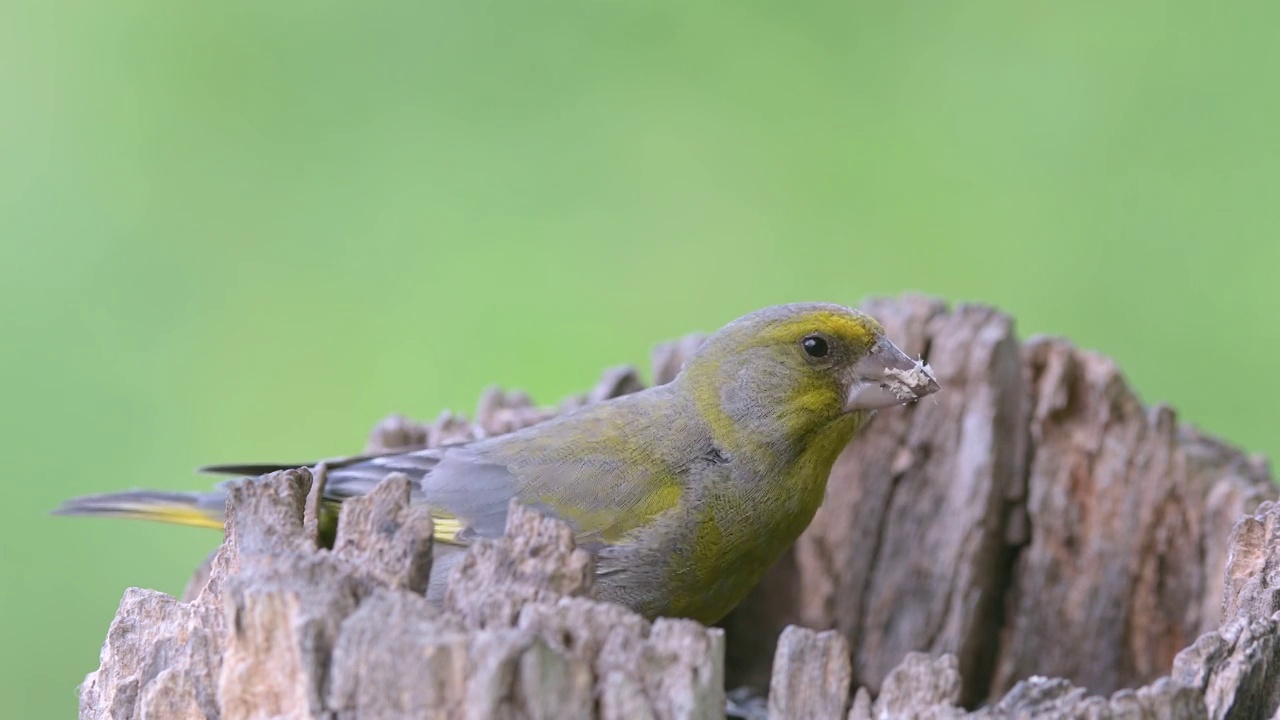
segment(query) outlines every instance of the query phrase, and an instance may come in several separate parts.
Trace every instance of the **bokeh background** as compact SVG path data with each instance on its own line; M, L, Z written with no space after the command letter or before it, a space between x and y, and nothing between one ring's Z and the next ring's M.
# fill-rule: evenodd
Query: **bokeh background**
M846 302L909 290L996 304L1016 315L1022 334L1057 333L1118 358L1145 400L1172 402L1186 419L1253 451L1276 453L1278 322L1280 45L1273 40L1280 4L1178 0L938 3L625 0L353 3L243 0L185 3L6 0L0 4L0 299L5 510L0 537L0 693L7 717L69 717L123 590L132 584L179 593L191 569L220 539L210 531L45 515L65 496L135 486L203 488L191 468L204 462L314 458L359 449L371 424L392 411L433 418L443 407L471 411L482 387L498 381L549 402L590 385L606 365L646 362L651 344L775 302L816 299Z

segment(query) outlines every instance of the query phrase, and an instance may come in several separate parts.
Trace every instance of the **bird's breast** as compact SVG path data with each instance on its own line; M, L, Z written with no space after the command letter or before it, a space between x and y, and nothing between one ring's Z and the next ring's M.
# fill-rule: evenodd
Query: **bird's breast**
M822 498L821 484L825 477L812 482L807 478L791 477L789 482L769 483L767 487L745 492L740 488L721 489L705 497L691 509L679 542L673 544L666 573L669 599L660 614L692 618L708 624L717 622L742 600L808 525Z
M801 451L779 462L776 454L770 463L737 454L729 465L712 474L699 476L685 491L679 507L624 553L628 559L615 565L620 570L601 579L601 589L606 599L616 599L647 614L691 618L707 624L717 622L738 604L808 526L822 501L832 464L861 422L861 418L843 418L802 444Z

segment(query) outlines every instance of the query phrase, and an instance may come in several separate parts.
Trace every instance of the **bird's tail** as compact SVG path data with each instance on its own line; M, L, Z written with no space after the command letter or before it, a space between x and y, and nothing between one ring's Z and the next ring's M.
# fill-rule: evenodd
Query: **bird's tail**
M149 520L174 524L223 530L226 493L221 487L212 491L203 493L195 492L184 493L144 490L135 490L78 497L67 501L51 512L55 515L110 517Z

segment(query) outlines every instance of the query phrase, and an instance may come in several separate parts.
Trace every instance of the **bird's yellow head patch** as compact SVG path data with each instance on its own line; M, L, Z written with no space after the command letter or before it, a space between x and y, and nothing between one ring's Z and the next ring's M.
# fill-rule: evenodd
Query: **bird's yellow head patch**
M807 337L813 336L825 339L830 344L838 344L851 353L865 353L884 333L883 327L873 318L864 314L844 308L830 309L820 307L806 310L796 310L792 316L766 323L753 341L759 344L800 343Z

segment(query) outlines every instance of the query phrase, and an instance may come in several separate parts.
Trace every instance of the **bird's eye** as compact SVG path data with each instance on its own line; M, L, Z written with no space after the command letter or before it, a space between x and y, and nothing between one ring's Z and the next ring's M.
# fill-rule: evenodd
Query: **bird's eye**
M829 351L828 343L823 337L812 335L804 338L801 343L804 350L809 356L816 358L821 358L827 355Z

